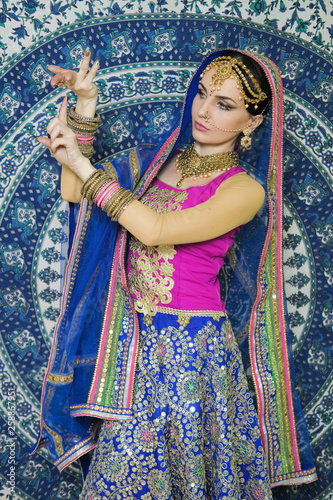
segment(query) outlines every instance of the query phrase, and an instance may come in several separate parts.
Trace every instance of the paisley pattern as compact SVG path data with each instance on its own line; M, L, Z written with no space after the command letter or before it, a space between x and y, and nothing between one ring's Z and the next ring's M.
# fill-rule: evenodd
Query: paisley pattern
M154 318L151 326L146 327L140 314L141 337L134 400L134 419L128 422L107 421L103 424L91 467L80 498L86 500L137 498L152 500L210 499L229 498L255 500L267 500L272 498L267 475L255 409L248 390L239 350L228 320L192 316L187 327L179 326L176 316L158 312Z
M333 89L331 49L333 41L329 0L280 1L263 0L233 1L184 1L176 2L131 0L107 2L103 0L41 2L37 0L8 0L0 3L0 135L0 329L1 341L0 364L0 498L31 499L77 499L82 486L80 468L74 464L60 474L41 451L29 457L29 451L37 436L40 406L40 394L53 333L59 309L59 293L64 273L64 262L60 257L60 247L66 244L66 205L59 196L60 167L36 142L35 137L44 132L49 119L55 115L66 90L51 87L47 63L77 67L88 44L94 57L101 61L97 82L100 92L99 111L103 116L103 123L95 143L95 162L107 160L113 155L120 155L140 142L154 139L158 131L171 129L174 106L180 106L185 87L197 63L213 48L230 46L264 54L275 61L281 72L284 86L285 138L285 163L284 272L295 362L297 390L304 409L319 477L317 482L300 488L284 487L272 492L277 500L331 500L333 496L332 414L333 410L332 369L333 294L332 287L332 200L333 148L330 119L332 115ZM12 394L15 394L15 437L11 437L9 427ZM11 488L9 461L15 448L15 494Z

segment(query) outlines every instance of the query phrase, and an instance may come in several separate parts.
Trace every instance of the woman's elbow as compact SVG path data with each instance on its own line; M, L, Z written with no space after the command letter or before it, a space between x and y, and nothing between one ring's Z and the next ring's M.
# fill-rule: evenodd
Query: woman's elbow
M72 203L80 203L82 199L82 197L80 193L75 194L61 190L61 196L64 201Z
M149 226L151 227L142 227L138 234L137 239L146 246L151 247L167 244L165 241L165 238L163 238L163 233L161 230L160 224L156 223Z
M148 247L152 247L157 246L161 244L155 234L153 232L151 233L143 234L138 238L142 244Z
M75 203L80 203L82 198L81 194L81 190L83 182L78 176L67 167L63 165L62 167L61 184L61 196L64 201Z

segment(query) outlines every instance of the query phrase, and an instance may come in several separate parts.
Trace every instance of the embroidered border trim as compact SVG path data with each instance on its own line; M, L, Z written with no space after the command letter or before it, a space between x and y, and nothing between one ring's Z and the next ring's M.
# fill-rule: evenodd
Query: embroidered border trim
M62 439L60 435L51 429L43 422L45 430L46 430L53 439L55 444L56 450L58 455L62 455L64 451L63 446Z
M184 310L180 310L169 308L165 308L162 306L154 306L154 316L158 312L174 315L178 316L177 320L180 326L185 327L190 323L191 318L195 316L198 317L210 317L217 321L222 317L226 317L226 313L222 311L198 311ZM151 326L153 319L153 315L148 313L143 313L144 317L143 321L146 326Z
M112 340L114 337L114 324L119 302L119 292L117 289L117 266L116 262L122 237L120 236L118 241L113 260L111 275L109 280L108 301L105 310L101 334L96 363L90 389L88 396L88 403L92 404L101 403L104 390L104 384L101 380L106 378L108 370L106 366L106 359L103 363L103 355L106 342L107 344L106 350L111 349ZM110 355L111 351L109 350L108 354ZM100 386L101 383L103 387Z
M213 317L213 319L223 317L227 317L227 316L226 312L222 311L210 310L191 310L175 309L167 307L159 306L157 306L157 312L174 315L185 315L201 317Z
M60 312L56 326L48 364L42 388L41 400L43 409L43 405L44 397L47 401L47 379L52 366L54 366L58 351L58 344L56 344L58 329L67 311L68 304L70 300L72 292L82 248L87 226L91 213L91 205L85 199L81 204L76 231L74 236L72 248L68 261L65 278L64 291L62 298ZM36 444L30 454L32 455L38 448L42 435L43 427L45 424L43 412L41 410L40 421L40 432Z
M259 419L262 435L263 444L269 465L271 482L274 483L276 477L285 477L299 475L301 469L296 434L292 396L288 353L286 343L286 326L284 320L284 303L282 267L281 263L282 255L282 234L281 230L282 208L282 167L281 163L282 151L282 115L279 110L282 109L282 99L281 80L276 66L267 61L267 68L266 73L274 92L273 79L279 91L280 100L278 103L274 93L273 108L273 140L278 139L271 144L270 167L267 183L269 199L270 218L263 251L260 260L257 285L257 296L251 314L249 340L252 371L257 396ZM262 358L259 329L260 313L263 309L265 314L272 316L274 328L272 341L279 352L276 359L279 365L280 373L276 374L285 390L283 397L283 407L276 407L278 420L283 422L278 437L280 441L286 440L287 450L282 445L277 457L273 441L274 429L271 428L269 417L269 408L270 394L267 371ZM262 273L269 269L269 261L270 257L274 268L271 275L266 275L270 296L266 293L261 279ZM283 476L275 476L274 463L281 462L286 472ZM272 252L277 250L276 261ZM283 427L284 435L280 435ZM276 185L276 191L271 188ZM274 369L271 363L270 370ZM270 333L266 331L266 337ZM276 205L272 206L275 200Z
M102 164L105 170L106 169L113 179L117 181L118 183L118 175L116 170L112 164L112 163L108 161L104 161Z
M114 418L118 420L131 420L134 412L130 409L123 409L111 408L99 405L81 404L83 405L74 405L70 406L70 413L72 417L90 416L94 417L111 419Z
M96 447L96 443L89 437L82 441L81 441L71 448L64 454L57 459L54 463L55 467L56 465L60 472L66 467L76 460L81 456Z
M317 479L316 468L311 468L313 469L303 471L286 474L281 475L276 477L274 481L271 484L272 487L277 487L283 485L285 486L290 485L294 485L308 483L315 481Z
M74 374L68 375L67 376L63 375L58 375L50 373L47 378L47 381L53 383L58 383L58 382L62 383L66 383L71 382L74 378Z
M137 151L135 147L134 149L132 149L130 153L129 158L130 167L132 171L134 180L133 183L134 188L138 183L139 181L139 163L137 155Z

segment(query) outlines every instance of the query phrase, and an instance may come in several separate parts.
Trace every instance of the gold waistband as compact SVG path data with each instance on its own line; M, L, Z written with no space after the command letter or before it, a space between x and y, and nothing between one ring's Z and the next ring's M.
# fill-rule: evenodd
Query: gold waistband
M228 317L224 311L200 310L186 310L176 309L160 306L156 306L156 312L177 316L178 316L177 320L180 325L184 327L188 325L192 317L210 317L217 321L223 317ZM148 314L144 314L144 322L148 327L152 322L152 316Z

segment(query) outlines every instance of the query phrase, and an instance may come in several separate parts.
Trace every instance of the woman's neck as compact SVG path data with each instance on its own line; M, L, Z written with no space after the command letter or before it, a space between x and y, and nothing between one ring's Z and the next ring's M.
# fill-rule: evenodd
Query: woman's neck
M231 140L233 141L226 142L222 144L207 144L201 143L197 141L194 142L194 146L197 153L201 156L211 155L216 154L227 152L231 152L235 150L235 146L236 140Z

